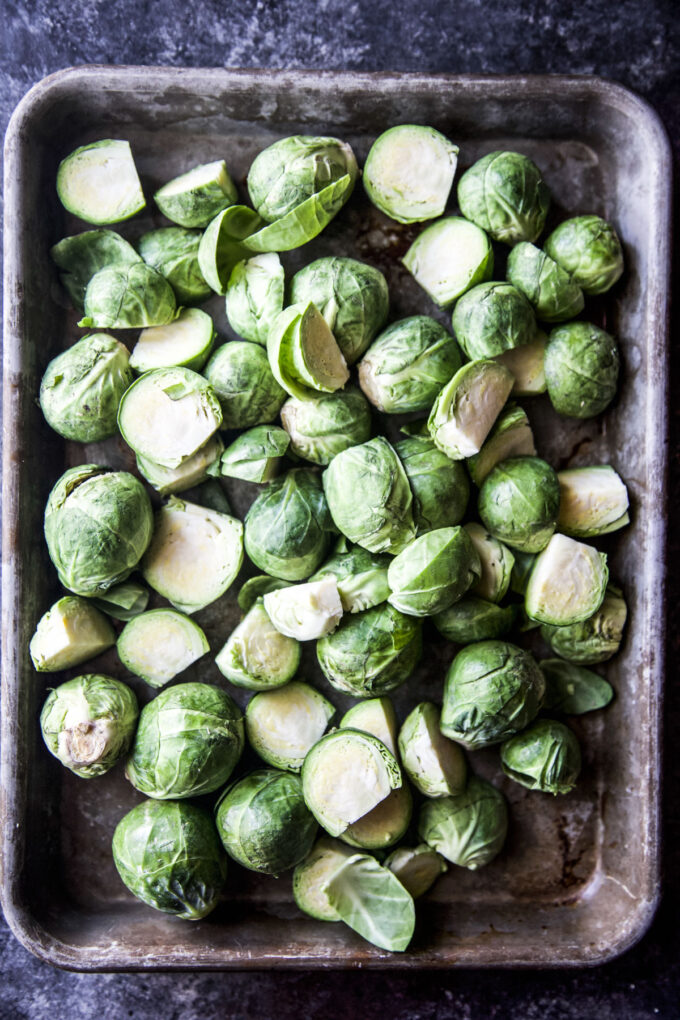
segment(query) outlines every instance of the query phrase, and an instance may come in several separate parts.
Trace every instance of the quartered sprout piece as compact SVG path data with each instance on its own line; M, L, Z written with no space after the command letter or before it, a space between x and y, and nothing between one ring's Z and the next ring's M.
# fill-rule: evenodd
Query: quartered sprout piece
M545 392L547 388L544 366L545 349L547 342L547 336L539 330L533 340L518 347L507 350L495 357L496 361L510 371L514 380L511 395L519 397L537 395Z
M284 308L284 272L278 254L271 252L253 256L237 263L232 272L228 282L226 294L226 313L229 323L236 334L246 340L266 346L268 333L274 321Z
M316 396L321 392L333 392L343 387L350 377L345 360L324 318L314 304L310 303L290 306L281 313L273 323L267 339L267 352L272 373L278 382L291 396L303 399Z
M316 843L303 862L296 867L293 876L293 895L298 908L317 920L330 921L340 921L340 916L330 904L325 891L325 885L336 869L348 858L354 855L355 851L344 843L323 835Z
M264 597L264 606L274 627L281 633L298 641L315 640L333 632L344 614L334 575L328 575L322 579L284 588L268 593Z
M321 739L336 708L321 694L308 684L298 681L294 681L274 691L266 691L255 695L248 704L245 717L246 735L251 746L264 761L275 767L296 772L300 771L308 751Z
M264 483L270 481L276 473L280 463L290 444L290 437L284 429L269 425L261 425L242 433L222 454L220 462L220 475L228 477L232 477L256 483Z
M332 574L336 580L342 606L344 612L356 613L380 604L388 598L390 590L387 580L387 571L390 561L389 556L372 553L359 546L350 546L344 538L340 538L333 554L310 579L315 581Z
M532 429L525 411L512 403L502 411L478 454L469 458L468 466L473 482L479 487L488 474L498 463L509 458L519 456L536 456L536 451Z
M479 558L482 574L471 584L470 593L487 601L497 603L503 599L509 588L514 559L514 555L509 548L489 534L481 525L472 522L464 526Z
M384 696L366 700L358 703L348 710L342 718L339 724L340 728L352 728L367 732L375 736L397 757L398 724L394 707L389 697Z
M219 460L224 448L221 438L216 433L193 454L186 458L177 468L170 468L159 465L144 457L137 456L136 460L139 473L162 495L181 492L199 484L210 474L218 470Z
M363 183L369 198L382 212L401 223L419 222L440 216L444 211L456 170L459 148L434 128L420 125L402 124L391 128L379 135L371 147L364 165Z
M106 139L79 147L60 163L57 173L57 193L62 203L67 210L87 222L98 225L120 222L128 219L145 208L145 201L129 143L123 140Z
M491 278L494 264L493 250L485 232L473 223L461 217L452 216L439 220L425 229L412 244L403 259L403 263L419 284L440 307L446 308L469 289Z
M508 824L508 813L505 799L499 790L485 780L471 775L464 791L458 794L427 801L422 807L419 820L418 833L421 839L450 862L474 871L489 863L501 850L506 836Z
M578 538L588 538L613 532L627 525L630 520L628 511L629 505L628 492L625 484L611 465L597 465L589 467L569 469L559 472L557 476L560 484L560 505L557 525L560 531L567 535Z
M465 757L460 747L440 732L440 712L437 706L429 702L422 702L413 709L404 722L399 733L399 748L403 767L409 779L422 794L429 797L437 797L460 793L465 789L467 770Z
M75 308L79 310L83 309L86 289L91 278L104 267L115 265L128 265L142 261L141 257L129 243L117 232L105 229L96 229L82 232L72 236L65 237L50 249L50 256L59 270L60 281L69 295Z
M236 686L257 691L265 691L280 687L290 681L296 673L300 662L301 649L297 641L280 633L273 625L259 597L247 610L245 616L229 637L215 660L217 667L224 676Z
M332 872L323 889L330 905L334 908L341 920L372 944L390 951L405 951L411 940L415 925L415 910L412 897L393 873L369 855L357 854L348 859Z
M478 360L462 366L440 392L435 401L428 419L428 428L435 445L453 460L461 460L478 453L508 397L513 385L513 377L507 369L492 360Z
M117 641L118 656L126 667L153 687L162 687L210 650L203 630L193 621L183 614L169 608L160 608L140 614L127 623Z
M156 369L182 367L199 372L203 367L211 352L215 335L213 321L207 313L199 309L184 308L173 322L165 325L152 327L142 330L130 356L130 367L140 374Z
M525 605L527 615L532 619L555 626L568 626L585 620L596 612L602 604L608 580L607 557L589 545L557 533L536 559L526 588Z
M448 870L448 865L441 855L426 844L421 844L415 847L400 847L392 852L384 862L384 866L390 869L397 877L414 899L426 893L440 876Z
M98 597L91 600L96 607L114 619L126 621L131 619L146 609L149 599L149 591L136 581L125 581L108 589L105 593L101 593Z
M154 198L158 207L167 218L184 227L206 227L218 213L237 202L237 192L223 159L206 164L199 165L166 183L155 193Z
M29 646L30 655L35 669L40 672L52 672L70 668L91 659L113 645L116 639L112 626L103 614L88 600L74 596L67 596L58 600L40 619Z

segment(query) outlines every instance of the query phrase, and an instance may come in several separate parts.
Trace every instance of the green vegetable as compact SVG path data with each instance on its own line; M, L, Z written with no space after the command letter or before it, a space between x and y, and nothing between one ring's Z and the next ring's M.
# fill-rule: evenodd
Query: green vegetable
M177 313L175 296L171 286L162 275L141 261L126 265L115 265L102 269L93 276L87 286L84 299L84 316L77 324L82 327L111 328L119 329L148 327L167 324L174 320Z
M597 465L589 467L569 469L557 473L560 486L560 506L557 526L564 534L578 538L588 538L610 533L627 525L630 521L628 510L629 502L626 486L614 469L609 465Z
M215 335L213 322L209 315L200 309L184 308L173 322L166 325L149 327L141 332L130 357L130 365L138 374L157 369L181 367L198 372L202 369L209 356L213 346Z
M581 756L579 744L573 732L562 723L548 719L540 719L523 732L505 742L500 749L502 767L505 774L526 788L554 794L566 794L573 790L581 768Z
M584 297L581 289L564 269L548 255L530 243L523 242L516 245L509 254L507 268L507 280L528 299L539 319L549 322L557 322L575 318L584 308Z
M472 543L480 562L480 573L470 587L470 593L491 602L498 603L505 597L509 586L514 560L512 552L500 542L487 533L483 527L476 523L469 523L463 527Z
M493 239L513 245L520 241L534 241L542 231L550 201L549 192L537 166L527 157L519 153L508 151L493 151L479 160L463 174L458 184L458 201L462 214L490 234Z
M339 724L339 728L352 728L371 734L379 739L397 759L398 724L394 707L389 697L383 696L358 702L344 714Z
M347 190L347 198L359 173L352 149L345 143L335 138L306 136L294 136L281 139L261 151L250 166L247 182L250 199L258 214L268 222L279 220L296 210L304 202L321 193L331 185L341 181L348 176L350 180Z
M402 725L399 735L399 749L404 770L415 787L427 797L439 797L463 792L466 784L467 767L464 755L460 747L440 732L440 712L437 706L430 702L422 702L411 711Z
M120 222L128 219L145 208L145 201L131 151L129 141L105 139L78 148L61 161L57 173L57 193L62 204L71 213L90 223L98 225Z
M237 599L239 607L244 613L248 613L257 600L267 593L288 586L289 582L267 575L256 575L244 583L239 592Z
M242 433L222 454L220 462L220 472L222 476L232 477L257 483L263 483L271 480L290 444L290 438L285 430L274 426L261 425Z
M273 421L286 398L286 393L279 385L272 374L265 351L258 345L249 342L233 341L220 346L210 359L203 373L214 389L221 405L223 418L222 427L226 429L243 429Z
M253 256L237 263L232 272L227 285L226 296L226 314L232 329L243 339L266 346L268 333L284 306L284 271L278 255L272 252Z
M350 386L342 390L305 399L290 397L281 409L281 421L290 438L291 451L298 456L315 464L327 465L335 455L355 445L362 444L370 438L371 428L370 410L367 401L358 389Z
M496 465L509 458L520 456L536 456L536 451L532 429L525 411L517 405L509 404L502 410L479 452L468 459L468 467L473 482L480 487L487 476Z
M456 304L452 318L453 329L457 340L466 355L472 360L495 357L506 350L518 347L534 338L537 329L533 310L524 295L509 283L488 282L477 285L462 296Z
M548 392L552 405L558 413L577 418L589 418L598 415L610 404L616 393L619 370L619 354L616 342L608 333L596 326L585 322L571 322L553 329L549 337L545 353L544 365Z
M298 642L280 633L273 625L259 597L246 611L246 615L229 637L214 661L221 673L236 686L252 690L267 690L280 687L290 681L298 670L301 651Z
M211 295L211 289L203 277L198 262L198 252L201 236L200 231L194 231L179 227L167 227L151 231L143 235L138 242L139 251L144 261L162 275L170 283L178 303L182 305L199 303Z
M546 547L536 558L527 586L525 596L525 608L529 618L547 624L563 627L572 625L589 618L602 605L608 580L607 557L590 546L560 534L554 534Z
M512 547L524 552L538 552L545 548L555 530L559 508L560 493L557 475L547 463L539 458L524 456L506 460L497 465L486 477L480 489L478 511L484 525L492 536Z
M145 610L149 600L149 593L142 585L135 581L125 581L108 589L91 600L94 606L111 617L118 620L127 621Z
M439 393L432 407L428 420L428 426L432 440L438 448L453 460L462 460L479 452L493 424L505 403L513 385L513 377L507 369L492 360L479 360L463 365Z
M496 356L495 360L510 371L514 379L511 395L519 397L536 395L545 392L547 388L544 367L544 360L547 337L540 330L536 335L535 339L516 348L509 349Z
M619 278L623 271L623 255L619 239L613 227L598 216L586 215L564 221L546 239L544 247L547 254L588 294L599 294L608 290Z
M344 538L340 538L332 555L312 577L313 582L332 575L336 580L343 611L350 613L356 613L380 604L388 598L390 590L387 578L387 571L391 561L387 555L372 553L358 546L350 546Z
M183 227L206 227L218 213L237 202L237 191L229 175L224 161L220 160L197 166L166 183L154 195L155 202L162 213L169 219Z
M361 849L380 850L393 845L403 837L407 830L411 821L414 801L407 785L402 786L392 790L385 799L365 815L352 824L341 834L340 839L350 845Z
M53 672L74 667L100 654L115 643L116 636L108 620L96 607L84 599L76 596L67 596L58 600L40 619L30 643L29 649L34 668L40 672Z
M59 277L75 308L82 311L84 306L85 292L90 279L103 268L114 265L128 265L141 262L141 258L134 248L115 231L103 229L86 231L64 238L50 249L50 256L60 272Z
M502 607L472 595L466 595L450 607L434 616L433 621L437 629L446 639L462 645L504 637L509 633L515 621L516 611L514 606Z
M469 289L488 280L492 276L494 264L493 250L486 234L478 226L461 217L451 216L439 220L426 228L411 245L402 261L417 282L440 307L446 308Z
M330 905L346 924L371 943L389 951L405 951L412 937L415 925L415 911L412 897L392 872L378 863L372 856L358 854L349 858L332 872L323 889Z
M627 608L626 603L619 590L610 585L607 589L600 608L585 621L568 626L541 626L541 635L554 653L574 663L589 665L606 661L618 652L622 639L627 616Z
M209 645L202 629L185 615L169 608L161 608L142 613L128 622L118 638L117 649L120 660L131 672L140 677L153 687L162 687L209 651Z
M421 808L418 830L420 838L453 864L473 870L488 864L501 850L507 833L508 817L506 802L499 790L479 777L471 776L464 792L457 795L427 801Z
M330 575L319 580L291 586L268 593L264 596L264 605L272 623L279 632L298 641L315 640L334 631L343 614L342 606L335 578Z
M469 495L469 483L462 463L453 461L435 446L428 436L413 436L398 442L393 446L406 472L413 497L413 516L419 536L439 528L456 526L461 521L466 511Z
M479 557L467 532L461 527L437 529L417 538L398 554L388 568L388 581L391 591L388 601L400 611L417 617L428 616L445 609L463 595L480 575L481 570Z
M354 855L354 851L340 841L323 836L316 843L305 859L295 869L293 876L293 896L299 909L316 919L326 921L339 921L340 917L336 910L330 906L324 887L329 878L344 860Z
M414 848L401 847L393 851L384 862L384 866L391 870L414 899L425 894L439 877L448 870L448 866L442 857L426 844L421 844Z
M162 466L147 458L138 455L136 461L139 472L161 495L183 492L202 482L208 475L218 471L220 458L224 450L224 445L218 434L213 434L206 443L174 468Z
M269 332L267 342L267 353L272 372L278 383L292 396L301 399L313 398L324 392L333 392L343 387L349 377L345 360L324 318L313 303L290 305L276 318Z
M590 670L559 659L544 659L539 664L545 678L546 688L543 706L545 711L563 713L567 715L579 715L605 707L612 700L614 693L612 686L596 673Z
M459 149L442 134L431 127L411 124L401 124L384 131L372 144L364 165L363 183L369 198L386 215L402 223L420 222L442 215L453 183Z
M260 692L253 697L247 706L245 718L246 734L250 745L267 764L294 772L300 772L307 752L321 739L331 718L335 713L335 707L322 695L306 683L294 681L277 690Z

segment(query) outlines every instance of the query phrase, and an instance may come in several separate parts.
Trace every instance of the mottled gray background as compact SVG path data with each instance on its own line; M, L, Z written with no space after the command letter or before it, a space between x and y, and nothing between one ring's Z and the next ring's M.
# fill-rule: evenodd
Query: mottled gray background
M612 78L639 92L655 106L669 131L677 159L680 136L680 18L675 0L446 0L347 2L340 0L203 0L198 4L175 0L35 0L26 4L3 0L0 4L0 121L3 133L13 107L32 84L59 68L85 63L467 72L556 72L598 74ZM680 541L677 527L680 498L680 401L676 395L671 404L671 490L668 675L666 730L664 896L655 923L640 944L617 961L596 969L567 972L333 973L327 975L258 973L89 976L59 972L26 954L4 925L0 926L0 1019L137 1020L213 1020L220 1017L234 1020L382 1016L389 1020L502 1020L591 1020L635 1020L680 1017L680 767L675 745L680 722L680 687L675 676L680 654ZM680 392L678 357L671 365L672 395Z

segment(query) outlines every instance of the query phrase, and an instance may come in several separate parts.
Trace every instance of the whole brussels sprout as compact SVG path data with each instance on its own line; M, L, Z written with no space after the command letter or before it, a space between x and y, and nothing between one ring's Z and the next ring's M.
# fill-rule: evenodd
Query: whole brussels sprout
M201 232L180 227L165 227L145 233L138 242L139 251L145 263L161 274L170 284L175 294L178 304L185 305L201 302L211 295L211 289L202 276L198 262L198 249L201 237Z
M504 637L512 628L516 614L516 607L511 605L503 607L473 595L466 595L451 606L433 617L433 622L436 628L446 639L462 645Z
M48 365L41 383L40 394L41 409L49 425L63 437L80 442L96 442L116 435L118 407L123 394L133 381L133 373L129 366L129 355L126 346L106 334L97 333L83 338L51 361Z
M220 838L228 854L249 870L276 876L300 863L310 851L316 835L318 826L303 797L302 782L299 776L274 769L260 769L248 775L224 791L216 807L216 824Z
M238 262L232 271L227 285L226 298L226 314L232 329L243 339L265 346L270 327L284 307L284 271L278 255L274 252L267 252Z
M467 532L461 527L435 529L417 538L393 559L388 570L388 581L391 591L388 601L402 612L417 617L428 616L445 609L459 598L481 574L481 566L478 554Z
M263 220L270 222L281 219L307 199L348 175L353 185L358 175L356 160L349 145L333 137L291 136L279 140L261 151L254 160L248 173L247 186L252 205Z
M390 590L387 578L388 568L391 561L389 556L372 553L358 545L350 547L345 538L340 538L332 555L313 576L311 580L315 581L331 575L335 576L343 610L350 613L356 613L380 604L388 598Z
M627 616L627 606L621 592L611 584L606 590L604 599L599 609L590 617L584 621L567 626L557 626L545 625L541 627L541 636L555 653L568 661L585 665L595 664L606 661L618 652L622 639Z
M548 719L540 719L522 732L503 743L500 750L502 768L505 774L526 788L554 794L565 794L574 789L581 766L581 756L579 744L573 732L562 723Z
M272 374L266 352L257 344L244 341L232 341L223 345L213 354L205 368L204 374L216 392L222 408L224 429L242 429L273 421L288 395L279 385Z
M569 219L558 226L545 241L545 252L588 294L595 295L607 291L619 278L623 271L623 255L619 239L613 227L598 216L587 215Z
M555 471L544 461L537 457L515 457L501 462L487 476L482 484L479 495L478 510L484 526L493 537L523 552L539 552L546 546L555 530L560 500L559 482Z
M187 920L200 920L215 908L226 877L226 859L213 824L208 815L196 806L184 802L148 800L136 806L120 820L114 833L112 848L115 866L123 882L136 897L151 907Z
M590 418L602 412L611 402L616 392L619 372L619 352L616 342L612 336L595 325L584 322L571 322L558 327L551 331L545 353L544 365L548 392L552 405L558 413L577 418Z
M510 643L497 640L490 640L472 644L462 649L454 659L446 675L441 720L441 730L445 735L472 750L499 743L525 728L535 717L540 707L545 688L545 681L541 671L530 653Z
M581 289L564 269L547 254L528 242L521 242L512 249L508 258L507 269L507 279L531 303L538 318L546 322L561 321L573 318L581 312L584 306L584 297Z
M49 751L78 776L88 778L105 774L127 752L134 734L139 710L135 694L127 685L109 676L98 674L87 674L67 681L51 691L41 712L40 722L43 738Z
M478 285L465 293L456 303L452 318L453 329L457 340L466 355L472 360L491 358L529 342L534 338L537 329L535 317L531 306L522 293L509 283L487 282Z
M141 328L169 323L176 317L176 297L166 278L142 261L128 265L117 265L105 268L96 273L88 283L84 299L84 316L77 324L82 327L111 328Z
M495 150L479 160L463 174L458 183L458 202L463 215L491 235L492 239L513 245L521 241L534 241L542 232L550 201L550 194L538 168L529 158L517 152Z
M290 437L291 450L301 458L325 466L338 454L351 447L365 442L369 439L371 430L371 418L368 403L359 390L352 386L329 394L320 394L317 398L303 399L290 397L281 409L281 421Z
M244 722L237 705L225 691L208 684L185 682L164 690L142 709L136 736L126 768L126 776L137 790L157 800L180 799L213 792L227 781L240 757L244 746Z
M44 528L49 554L63 585L79 595L98 595L128 577L141 558L150 542L153 528L153 516L150 500L140 481L127 472L116 472L98 465L82 465L70 469L58 480L51 492L46 506Z
M413 514L418 536L439 528L455 526L463 519L468 502L470 488L466 472L461 462L452 460L436 447L429 437L414 436L395 443L394 447L405 469L413 495Z
M473 870L489 863L501 850L507 833L508 819L507 806L503 795L491 784L476 776L471 776L464 792L459 794L426 801L421 808L418 829L419 837L451 863Z

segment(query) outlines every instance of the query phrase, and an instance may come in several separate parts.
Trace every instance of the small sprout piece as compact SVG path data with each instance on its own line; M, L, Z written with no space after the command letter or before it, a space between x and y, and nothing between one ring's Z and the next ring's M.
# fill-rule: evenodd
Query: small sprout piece
M443 215L456 171L459 148L434 128L420 125L402 124L391 128L379 135L372 145L365 162L363 178L364 187L373 204L388 216L402 223L420 222Z
M223 415L222 428L227 429L243 429L273 421L286 398L286 393L279 385L272 374L265 351L258 345L249 342L233 341L223 345L213 354L205 368L204 375L215 390L221 406Z
M505 742L500 748L501 764L505 774L526 788L554 794L567 794L574 789L581 767L581 756L579 744L573 732L562 723L548 719L539 719L524 731Z
M568 626L553 626L545 625L541 627L541 635L554 653L571 662L586 665L596 664L606 661L618 652L622 639L627 616L627 606L621 592L611 584L606 589L605 596L599 609L585 621Z
M121 398L133 380L127 348L118 341L104 333L96 333L85 337L60 354L49 363L42 380L40 390L40 405L48 424L63 437L80 442L97 442L115 435L117 431L117 414Z
M447 639L462 645L505 637L510 631L515 621L516 611L514 606L502 607L472 595L466 595L447 609L433 617L433 621L438 631Z
M480 575L481 570L479 558L470 537L462 527L436 529L417 538L393 559L388 570L388 581L391 591L388 601L403 613L418 617L429 616L445 609L463 595Z
M100 225L120 222L128 219L145 208L145 201L131 151L129 141L105 139L78 148L61 161L57 173L57 191L60 201L68 211L89 223Z
M244 747L244 724L239 708L225 691L208 684L187 682L172 686L161 692L142 709L132 751L127 763L126 776L138 791L157 800L182 799L214 792L227 781L240 757Z
M162 495L182 492L195 486L204 481L208 475L218 470L219 461L224 449L223 443L219 435L215 434L194 453L181 462L176 468L163 467L142 456L137 456L136 460L139 473Z
M380 604L388 598L390 590L387 580L387 570L391 561L386 554L376 554L357 546L350 547L345 538L340 538L333 554L313 576L311 580L317 581L330 575L335 577L343 611L350 613L357 613Z
M505 596L509 588L514 559L512 552L502 543L495 539L480 525L474 522L465 525L464 529L470 538L479 558L481 567L481 575L470 587L471 594L494 603L499 603Z
M266 347L267 337L272 324L284 308L284 271L277 253L267 252L238 262L232 272L228 282L226 294L226 314L231 328L243 339Z
M399 952L406 950L412 938L415 925L415 910L412 897L393 873L388 868L381 866L371 855L357 854L350 857L331 873L323 889L329 903L342 921L368 941L382 949Z
M561 713L568 715L579 715L602 708L609 704L614 695L613 687L603 678L593 671L559 659L545 659L538 663L545 677L546 689L542 708L546 711Z
M116 636L108 620L90 602L75 596L67 596L58 600L41 618L30 643L29 649L34 668L40 672L53 672L74 667L100 654L115 643Z
M547 338L545 334L539 331L534 339L519 347L510 349L496 356L495 360L509 370L513 376L514 382L511 393L512 397L532 396L546 392L547 386L544 368L544 361Z
M462 793L465 788L467 771L465 757L460 747L440 733L440 710L431 702L422 702L413 709L404 722L399 734L399 749L404 770L415 787L427 797L438 797Z
M467 356L472 360L495 357L508 349L513 349L533 340L537 328L533 311L527 299L509 283L488 282L480 284L469 291L456 303L452 318L452 323L456 339Z
M436 321L426 316L412 316L390 325L374 342L359 363L359 383L367 398L380 410L387 413L399 413L429 411L438 393L461 366L460 352L454 338Z
M386 798L364 816L351 825L341 834L340 839L350 845L362 849L377 850L392 846L404 836L411 822L413 807L413 800L409 787L404 785L396 789L392 790Z
M342 606L335 578L331 574L323 579L280 589L264 595L264 606L274 627L281 633L298 641L313 640L323 637L335 630L343 614Z
M548 392L552 405L558 413L575 418L589 418L598 415L610 404L616 392L619 370L619 354L616 342L607 332L592 324L584 322L571 322L555 328L550 334L546 348L544 365Z
M214 510L222 514L233 516L230 504L223 488L219 481L213 477L202 482L191 490L191 501L207 509Z
M149 591L136 581L125 581L108 589L91 600L93 605L104 613L116 620L127 621L145 611L149 600Z
M280 769L300 772L307 753L322 737L336 708L314 688L303 682L294 681L279 689L256 694L248 704L245 717L246 735L251 746L266 763Z
M381 741L369 734L344 727L326 735L308 753L302 767L302 780L305 802L318 821L331 836L339 836L352 824L362 818L385 799L393 789L399 788L402 784L401 772L395 758Z
M396 554L406 547L415 537L412 507L412 496L406 473L392 446L381 436L363 444L349 448L336 456L322 475L324 490L332 518L338 530L350 540L373 552L388 552Z
M537 166L528 157L516 152L495 150L479 160L463 174L458 184L458 201L462 214L490 234L493 239L513 245L521 241L535 241L542 231L550 201L550 194Z
M557 476L553 469L539 457L514 457L497 465L487 476L481 486L478 505L478 511L483 523L491 535L515 549L525 552L536 553L545 548L555 530L559 508L560 492Z
M116 265L102 269L93 276L87 286L84 299L84 316L77 324L82 327L111 328L117 329L141 328L171 323L177 315L175 294L165 277L142 261L127 265Z
M460 523L466 511L470 488L467 475L461 462L453 461L435 446L428 436L415 436L397 442L394 447L405 469L413 495L413 514L418 536L442 527L451 527Z
M473 482L479 487L493 468L502 461L516 456L536 456L536 451L532 429L526 414L521 407L510 404L500 414L479 453L468 459L468 466Z
M126 624L117 641L117 649L120 660L131 672L140 677L153 687L162 687L210 650L203 629L183 614L169 608L161 608L140 614Z
M320 566L326 555L330 539L331 520L319 476L309 469L293 469L272 482L254 501L245 517L245 546L247 554L256 566L272 575L292 582L306 579Z
M493 250L486 234L479 227L462 217L451 216L440 220L426 228L411 245L402 261L417 282L440 307L446 308L469 289L491 278L494 263Z
M339 723L339 728L352 728L371 734L379 739L397 759L398 725L395 710L389 697L383 696L359 702L347 711Z
M206 227L218 213L237 202L237 191L229 175L224 161L220 160L197 166L165 184L154 194L154 199L159 209L167 218L181 226L201 228Z
M295 304L313 302L323 316L334 336L347 363L351 365L362 355L385 322L389 307L388 287L384 276L378 269L357 260L344 257L330 256L316 260L297 272L291 281L291 302Z
M492 360L479 360L463 365L441 391L432 407L428 420L428 428L435 445L453 460L461 460L478 453L508 397L513 385L513 377L507 369Z
M343 387L350 377L344 357L324 318L313 303L304 304L290 305L276 318L269 332L267 342L267 353L272 373L277 381L287 393L300 399L314 398L323 392L333 392Z
M525 728L535 717L541 705L545 686L543 675L530 653L505 641L491 640L476 643L464 648L454 659L446 675L441 720L441 729L444 735L472 750L499 743Z
M220 462L220 475L228 477L232 477L256 483L264 483L270 481L274 476L280 463L290 444L290 438L285 430L276 426L263 425L252 428L240 435L222 454Z
M226 876L226 859L210 817L198 807L188 803L149 800L137 805L120 820L114 833L112 850L115 866L122 880L131 892L148 906L190 921L198 920L208 915L216 907Z
M288 587L289 582L269 575L257 575L245 582L239 591L237 601L239 607L246 615L254 605L258 599L260 599L267 593L281 588Z
M511 573L510 586L511 591L519 595L524 596L537 554L524 552L515 549L514 556L514 562Z
M139 251L145 263L155 269L170 283L179 305L188 305L198 303L211 296L212 290L203 277L198 262L198 252L201 236L200 231L193 231L180 227L170 227L154 230L142 236L138 243Z
M581 288L572 280L567 272L543 251L528 242L521 242L512 249L508 258L507 269L507 280L528 299L539 319L549 322L557 322L571 319L579 315L584 306L584 297Z
M281 409L281 421L290 438L291 452L304 459L325 466L337 455L350 447L369 441L371 430L371 417L368 403L362 393L354 387L350 386L342 390L305 399L290 397Z
M48 749L65 766L81 778L90 778L104 774L127 752L134 734L139 712L135 693L125 684L109 676L98 674L87 674L68 681L51 691L41 712L40 721L43 738Z
M298 908L317 920L330 921L339 921L340 917L336 910L329 903L324 887L335 870L348 858L354 855L354 851L342 842L323 836L316 843L304 861L297 866L293 874L293 895Z
M439 877L448 870L448 866L440 854L425 844L421 844L415 848L401 847L393 851L384 862L384 866L391 870L414 899L424 895Z
M309 854L317 832L317 825L303 799L302 784L298 776L275 769L261 769L247 775L225 790L216 806L215 820L220 838L228 854L239 863L250 870L274 876L297 865Z
M608 290L619 278L623 271L623 255L619 239L613 227L598 216L586 215L564 221L546 239L544 247L547 254L589 295L599 294Z
M589 467L569 469L559 472L557 476L560 484L560 506L557 526L564 534L578 538L590 538L616 531L629 523L629 501L626 485L610 465L598 465Z
M115 472L105 467L94 465L80 465L65 472L52 489L45 510L45 536L50 557L64 586L79 595L97 596L127 578L140 560L150 542L153 526L153 515L150 500L141 482L128 472Z
M225 593L239 572L243 558L243 526L236 518L171 497L156 515L153 537L142 563L142 574L151 587L170 601L175 608L190 614L205 607Z
M402 613L386 603L361 613L346 617L334 633L323 638L317 643L317 657L323 673L335 689L362 698L378 696L398 687L409 677L421 657L422 641L420 620Z
M231 275L237 264L249 257L253 252L246 247L246 240L256 234L263 225L263 221L254 210L242 205L233 205L214 216L201 237L198 250L198 258L199 268L205 280L214 292L221 295L226 294ZM271 246L262 250L267 251L273 250Z
M525 610L530 619L546 624L563 627L578 623L591 617L599 608L603 601L608 580L607 556L590 546L560 534L554 534L546 547L536 558L526 589Z
M215 335L213 322L209 315L200 309L184 308L175 320L167 325L150 327L141 332L130 357L130 367L140 374L157 369L181 367L198 372L202 369L211 352Z
M128 265L142 261L140 256L131 245L116 232L105 229L97 229L84 232L64 238L50 249L50 256L59 270L60 282L67 292L75 308L82 311L84 306L85 292L90 279L103 268L114 265Z
M259 597L247 611L246 615L232 633L214 661L221 673L236 686L252 690L265 691L280 687L290 681L297 671L300 661L300 647L297 641L283 635L274 627Z
M421 808L418 831L420 838L452 863L473 870L488 864L501 850L507 833L508 815L506 802L501 792L488 782L476 776L471 776L464 792L457 795L427 801Z

